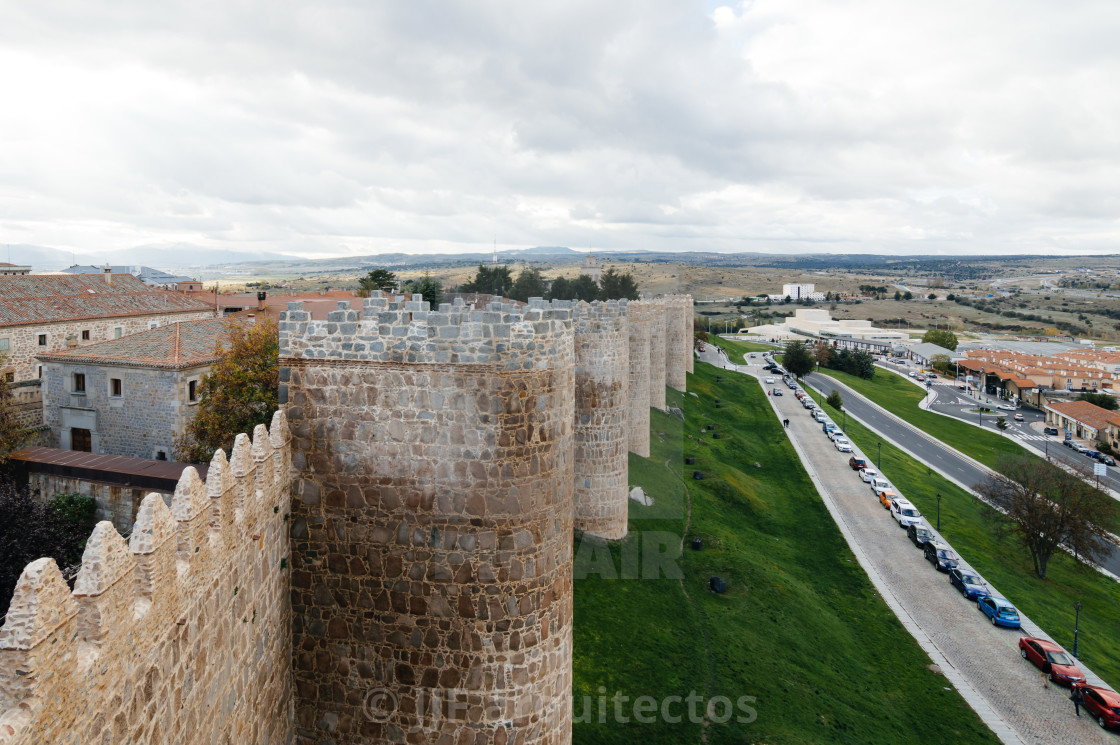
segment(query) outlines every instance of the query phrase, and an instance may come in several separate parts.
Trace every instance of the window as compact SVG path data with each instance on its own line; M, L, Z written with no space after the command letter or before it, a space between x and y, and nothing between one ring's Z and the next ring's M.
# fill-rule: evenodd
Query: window
M158 327L160 322L156 321L149 321L147 325L148 329L153 329Z
M197 381L192 380L188 382L188 400L192 402L197 401Z
M78 393L84 393L86 389L85 386L85 375L82 373L73 373L73 392Z
M4 377L6 382L10 383L14 382L14 372L9 371L4 373Z
M37 368L37 377L41 379L43 375L43 369L42 365L38 365Z
M82 331L82 335L81 337L83 341L89 341L91 337L90 335L91 331L87 329Z
M10 347L10 338L0 338L0 352L5 351L9 351Z
M166 461L167 459L167 455L166 451L160 450L156 452L155 460Z
M114 339L115 338L120 338L122 335L122 328L120 327L114 327L113 332Z
M47 334L38 334L38 346L47 346Z
M92 452L92 443L90 430L78 428L71 428L71 449L75 451L88 452Z
M122 397L122 383L121 379L115 378L110 379L111 387L111 395L115 397Z

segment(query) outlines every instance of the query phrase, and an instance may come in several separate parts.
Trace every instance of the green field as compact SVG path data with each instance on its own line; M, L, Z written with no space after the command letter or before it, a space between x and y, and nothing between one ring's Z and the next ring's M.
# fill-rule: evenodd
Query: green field
M727 375L717 384L715 367L698 362L688 385L700 398L671 393L670 406L685 402L686 422L655 411L651 424L654 434L651 459L631 457L630 481L656 498L653 507L630 504L630 537L612 545L577 539L575 569L574 743L761 744L774 745L812 743L997 743L996 739L944 678L929 671L929 659L883 602L853 556L802 467L756 380ZM735 707L752 696L726 723L689 723L687 715L676 724L655 715L649 724L617 721L616 706L629 718L635 698L650 695L655 706L667 696L687 697L693 690L701 702L723 696ZM679 561L684 580L649 576L649 559L631 559L652 544L677 546L682 536L703 538L703 551L685 550ZM706 590L711 575L727 580L728 592L719 596ZM719 440L703 427L715 422ZM696 457L695 466L684 466L683 457ZM691 478L693 469L706 475L702 481ZM718 397L726 406L713 408Z
M1049 562L1046 581L1036 578L1029 555L1014 538L997 539L993 523L1007 519L990 510L978 499L903 452L849 417L844 431L854 443L874 461L878 442L882 442L881 470L906 498L915 504L932 526L937 522L937 493L941 494L941 533L967 562L977 569L995 588L1061 644L1071 650L1074 619L1074 602L1081 601L1079 653L1086 664L1109 682L1120 683L1120 649L1117 632L1120 627L1120 583L1084 566L1063 552L1058 552ZM900 532L899 550L916 550ZM828 408L835 420L839 414Z
M736 340L727 340L713 334L709 336L709 342L724 349L728 352L729 359L737 364L747 364L744 355L748 353L756 353L770 351L777 349L776 345L753 342Z

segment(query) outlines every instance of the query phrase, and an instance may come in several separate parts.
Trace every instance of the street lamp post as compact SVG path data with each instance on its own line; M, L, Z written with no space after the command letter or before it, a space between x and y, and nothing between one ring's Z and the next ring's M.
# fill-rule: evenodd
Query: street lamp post
M843 418L842 429L846 431L846 410L842 410Z
M941 528L940 521L940 507L942 496L940 493L936 493L937 507L937 529L939 532Z
M1075 625L1074 634L1073 657L1079 659L1078 648L1079 624L1079 613L1082 606L1082 602L1078 601L1075 604Z
M881 474L881 440L878 444L877 467Z

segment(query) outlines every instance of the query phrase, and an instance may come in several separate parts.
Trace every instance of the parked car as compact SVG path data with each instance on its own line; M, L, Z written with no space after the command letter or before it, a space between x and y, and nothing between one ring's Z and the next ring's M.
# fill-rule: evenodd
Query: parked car
M1018 645L1022 657L1030 662L1047 674L1052 682L1070 686L1080 683L1084 683L1086 679L1083 673L1076 665L1071 657L1060 646L1048 640L1026 636L1020 638Z
M958 566L949 571L949 580L951 585L955 587L969 600L976 600L981 597L990 595L990 588L977 573L969 569Z
M861 479L866 483L871 483L876 478L880 476L880 474L875 468L864 467L859 473Z
M891 509L893 502L901 498L899 494L892 489L885 489L876 493L884 509Z
M989 595L979 599L977 603L978 609L990 620L992 624L1009 628L1020 628L1021 624L1018 612L1006 599L998 596Z
M1073 685L1074 690L1081 692L1084 700L1084 708L1097 722L1104 729L1120 728L1120 695L1109 689L1084 683Z
M922 520L922 516L916 507L907 500L900 498L895 498L890 506L891 515L902 528L908 528L910 525L918 523Z
M855 456L853 455L849 460L849 465L852 470L860 471L867 468L867 462L864 458Z
M844 437L844 433L837 428L834 428L826 433L830 440L834 441L838 437Z
M907 529L907 536L917 547L921 548L928 542L934 539L934 532L926 526L919 523L911 524Z
M839 452L853 452L853 447L851 442L846 438L841 436L833 438L834 445Z
M1109 466L1115 466L1116 462L1111 456L1103 454L1099 454L1097 459L1102 463Z
M1047 435L1055 436L1059 435L1059 430L1054 427L1044 427L1044 434Z
M818 408L814 408L811 415L813 419L819 423L823 423L827 418L823 411Z
M779 396L777 397L783 396L783 391L779 388L776 387L772 389L772 395L775 396Z
M764 382L768 385L773 385L775 381L775 378L771 376L767 376L766 378L765 376Z
M953 568L959 565L959 558L947 545L933 541L928 541L924 547L925 558L933 564L940 571L949 571Z
M870 483L872 491L878 496L881 491L894 489L888 481L880 475L875 477Z

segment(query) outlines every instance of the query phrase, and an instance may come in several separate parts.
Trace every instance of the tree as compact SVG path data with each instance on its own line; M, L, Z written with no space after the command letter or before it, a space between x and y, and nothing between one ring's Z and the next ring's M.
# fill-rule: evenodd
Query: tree
M19 487L12 481L0 481L0 616L7 611L16 582L27 564L39 558L51 556L62 569L80 563L83 548L93 525L95 503L92 498L77 494L61 494L49 502L33 496L26 486Z
M547 294L548 299L553 300L569 299L573 296L571 286L571 281L561 275L551 281Z
M937 295L936 294L931 292L927 297L927 299L932 301L937 299Z
M988 515L996 524L996 532L1001 537L1016 536L1031 557L1036 575L1045 580L1048 563L1054 552L1064 545L1080 556L1095 560L1107 552L1113 543L1106 527L1116 519L1117 504L1086 481L1090 474L1083 466L1070 473L1048 462L1035 458L1004 458L997 466L997 473L975 488L986 501L1006 515L1006 520L993 510Z
M953 373L952 361L948 355L939 354L941 355L934 355L930 360L931 367L938 372L948 376Z
M1104 409L1111 410L1117 410L1120 406L1114 396L1106 393L1083 393L1078 396L1078 400L1085 401Z
M445 301L442 283L437 279L431 277L429 273L426 272L419 280L413 280L408 283L408 291L412 293L420 293L429 304L432 309L438 309L439 305Z
M538 270L526 268L518 275L508 294L511 299L527 302L530 297L544 297L548 288L545 281Z
M1007 429L1008 425L1005 417L1001 416L997 418L996 425L999 430L1003 431Z
M783 365L785 369L799 379L811 372L814 368L815 361L808 347L802 341L795 341L787 345L783 357Z
M928 329L922 337L922 342L935 344L951 351L955 351L959 343L955 334L951 331L947 329Z
M908 290L901 296L905 300L912 300L914 296L912 292Z
M367 276L359 279L359 285L361 289L368 291L391 291L395 289L397 285L397 278L395 274L385 269L378 268L370 271Z
M631 272L621 273L617 272L614 267L610 267L602 273L600 280L600 299L606 300L619 299L638 300L640 296L637 285Z
M460 286L460 291L465 292L491 294L504 297L513 284L510 266L487 266L480 264L474 279Z
M813 346L813 355L815 360L818 365L828 367L830 365L833 352L833 348L827 342L819 341Z
M26 444L33 434L31 430L20 421L14 406L11 386L6 375L0 372L0 466L5 463L10 453ZM0 371L6 366L6 356L0 355Z
M202 380L199 389L199 400L195 415L182 435L176 438L175 452L177 460L194 463L208 462L219 447L230 453L237 433L251 433L256 424L268 424L278 404L279 367L278 360L279 347L277 324L264 319L252 325L230 322L227 345L219 351L218 357Z
M894 300L899 301L902 299L902 295L900 291L896 290L894 294Z
M843 403L842 396L838 390L834 389L826 398L826 402L829 406L838 411L842 410Z
M572 299L590 302L598 299L599 293L599 288L594 279L590 275L580 274L572 284Z
M946 295L946 300L950 301L954 301L957 299L955 295L956 294L950 293Z

